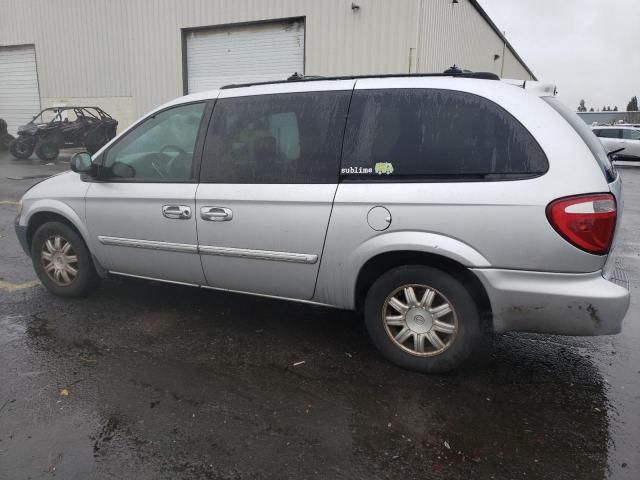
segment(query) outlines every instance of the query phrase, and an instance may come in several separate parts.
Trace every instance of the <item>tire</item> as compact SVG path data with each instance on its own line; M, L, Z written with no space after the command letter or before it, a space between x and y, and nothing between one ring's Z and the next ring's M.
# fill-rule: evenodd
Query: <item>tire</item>
M10 152L15 158L22 159L28 159L32 155L34 148L33 142L23 140L19 137L9 144L9 148Z
M34 268L40 280L51 293L63 297L78 297L86 295L96 286L99 281L91 255L80 235L72 228L64 223L56 222L47 222L38 228L33 238L31 248L31 257ZM69 266L77 273L64 269L65 265ZM66 244L71 246L64 252ZM49 258L45 257L44 253L49 254ZM65 270L66 275L60 271ZM51 269L46 267L53 265Z
M43 161L52 161L56 159L59 155L59 150L58 146L54 143L49 141L40 141L35 149L36 155Z
M443 373L455 369L468 357L480 340L480 317L477 305L468 291L457 279L443 271L427 266L409 265L395 268L383 274L371 287L366 296L364 309L366 326L373 343L388 360L404 368L427 373ZM407 296L403 287L410 287L414 294ZM430 308L417 306L422 300ZM433 293L426 295L426 286ZM447 314L447 303L450 310Z

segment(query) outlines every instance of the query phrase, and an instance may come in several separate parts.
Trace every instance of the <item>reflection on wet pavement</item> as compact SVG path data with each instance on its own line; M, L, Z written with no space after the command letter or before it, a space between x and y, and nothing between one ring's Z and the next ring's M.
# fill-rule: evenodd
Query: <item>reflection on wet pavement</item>
M391 474L409 478L424 478L424 471L438 472L442 478L459 478L465 475L542 478L551 473L556 478L603 478L606 474L608 434L607 403L604 381L590 359L590 347L579 340L519 335L492 338L463 369L450 376L431 377L400 370L381 359L370 345L358 317L350 313L229 294L220 294L164 285L127 281L104 285L94 298L72 302L56 299L36 287L13 304L13 309L25 313L3 316L2 383L15 401L0 419L3 435L0 445L11 454L12 464L36 473L54 466L60 474L81 471L117 476L124 472L142 478L307 478L318 474L327 478L383 478ZM72 463L65 459L67 444L76 456ZM16 452L30 452L20 463ZM41 441L49 448L33 448ZM67 398L60 395L62 388L69 391Z

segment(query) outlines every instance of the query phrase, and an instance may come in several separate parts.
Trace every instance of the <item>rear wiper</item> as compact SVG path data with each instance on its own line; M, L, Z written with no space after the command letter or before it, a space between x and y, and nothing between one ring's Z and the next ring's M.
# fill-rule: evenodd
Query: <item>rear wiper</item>
M623 148L621 148L608 152L607 155L610 160L615 160L616 158L616 154L624 150L625 150L624 146Z

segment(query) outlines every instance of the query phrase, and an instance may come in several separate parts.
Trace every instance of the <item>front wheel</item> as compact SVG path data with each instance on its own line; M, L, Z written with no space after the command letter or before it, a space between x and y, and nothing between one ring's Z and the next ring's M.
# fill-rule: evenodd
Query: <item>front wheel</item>
M28 159L32 155L34 148L34 142L30 139L25 140L24 138L18 137L9 144L9 149L11 154L15 157L19 159Z
M478 343L480 336L480 318L477 306L469 292L457 279L443 271L428 266L410 265L395 268L385 273L372 285L365 299L365 318L367 329L375 345L386 358L401 367L428 373L440 373L453 370L465 360Z
M76 297L85 295L97 284L98 279L91 255L83 240L77 232L67 225L59 222L47 222L38 229L33 238L31 248L31 257L34 268L40 280L49 291L59 296L68 297Z

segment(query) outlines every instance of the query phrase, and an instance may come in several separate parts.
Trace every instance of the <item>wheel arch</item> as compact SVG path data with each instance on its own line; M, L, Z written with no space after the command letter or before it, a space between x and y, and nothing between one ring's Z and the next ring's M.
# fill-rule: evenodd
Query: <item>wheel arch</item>
M27 227L27 247L31 253L31 243L36 232L41 226L48 222L60 222L72 228L80 237L89 251L96 271L101 278L107 278L107 273L91 250L91 244L89 241L89 233L85 227L77 213L69 206L61 202L54 202L53 204L41 205L34 204L30 211L28 218L24 221Z
M377 254L366 261L359 270L356 280L354 291L356 309L361 310L364 304L364 300L369 289L380 276L393 268L405 265L423 265L439 269L451 275L468 289L476 304L480 315L482 329L493 330L493 325L491 305L486 289L480 280L468 267L457 261L445 256L418 250L395 250Z
M89 249L88 234L87 229L83 227L80 219L76 212L69 206L60 202L55 202L49 205L38 205L37 201L30 210L29 215L25 222L27 227L27 244L30 250L34 234L38 228L45 223L52 221L64 223L74 229L81 237Z

